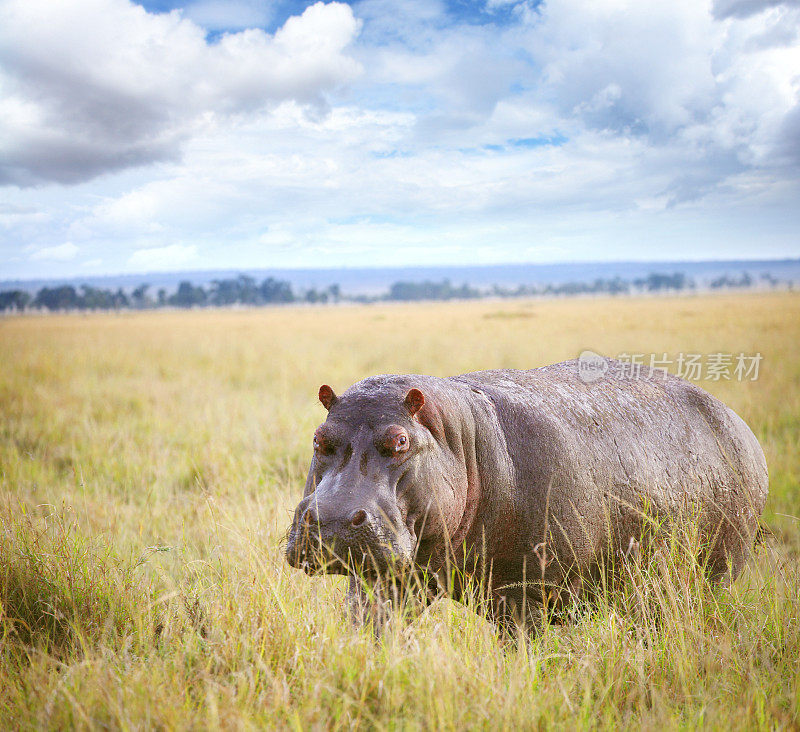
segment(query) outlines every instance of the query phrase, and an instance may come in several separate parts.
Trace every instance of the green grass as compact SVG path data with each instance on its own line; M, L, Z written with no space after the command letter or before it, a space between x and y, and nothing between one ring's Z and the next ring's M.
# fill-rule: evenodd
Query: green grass
M800 722L800 523L800 328L800 296L781 294L733 296L420 305L6 318L0 324L0 727L173 728L569 728L796 728ZM574 356L586 347L610 355L622 352L761 352L764 356L758 382L701 382L740 413L762 441L770 468L772 489L764 519L774 534L730 590L710 590L691 558L693 538L682 534L640 563L626 565L629 581L603 592L595 609L577 609L570 624L552 626L528 644L508 642L470 607L438 601L414 621L391 623L381 643L347 623L342 577L310 579L286 566L279 545L303 485L313 429L325 416L315 397L321 382L340 390L369 374L388 372L451 374L488 367L528 368Z

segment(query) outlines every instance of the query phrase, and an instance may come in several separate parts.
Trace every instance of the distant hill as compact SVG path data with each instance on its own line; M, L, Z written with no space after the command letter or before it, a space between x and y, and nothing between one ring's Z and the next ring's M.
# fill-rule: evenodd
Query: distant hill
M591 282L599 278L633 280L653 274L683 273L702 287L714 279L725 275L735 276L747 273L756 280L765 273L782 282L800 283L800 259L779 260L742 260L679 262L622 262L535 264L501 264L493 265L378 268L304 269L250 269L149 273L34 280L0 280L0 290L21 289L33 294L43 286L72 285L76 287L82 284L111 289L122 288L128 292L143 283L149 284L152 292L162 288L172 293L181 281L187 280L196 285L206 286L215 279L227 279L243 273L259 280L272 277L290 282L293 288L301 291L311 288L323 289L336 283L347 295L376 295L386 292L393 283L400 281L412 282L449 280L458 285L465 283L474 287L562 284L569 282Z

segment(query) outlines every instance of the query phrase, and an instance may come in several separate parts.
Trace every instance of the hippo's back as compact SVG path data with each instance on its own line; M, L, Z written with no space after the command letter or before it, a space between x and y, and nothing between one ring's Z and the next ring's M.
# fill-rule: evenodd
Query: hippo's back
M749 550L768 494L768 476L763 451L750 429L730 408L697 386L660 371L642 367L640 374L630 374L624 364L608 359L606 373L592 382L581 379L575 359L529 371L506 370L481 371L453 378L487 399L504 437L512 464L519 518L530 530L519 533L520 546L544 535L544 505L548 505L552 520L561 526L563 551L573 552L579 563L590 563L613 542L638 535L644 509L672 518L689 508L697 509L708 539L714 541L709 561L711 573L721 575L730 563L733 577L739 573Z

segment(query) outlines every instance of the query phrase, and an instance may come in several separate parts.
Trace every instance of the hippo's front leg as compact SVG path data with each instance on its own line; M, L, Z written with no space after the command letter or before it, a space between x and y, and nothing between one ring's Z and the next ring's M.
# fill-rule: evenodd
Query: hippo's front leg
M493 621L504 636L511 640L516 640L521 631L523 637L530 638L540 634L544 625L543 612L541 603L532 598L525 598L515 593L492 594L488 607L488 617Z
M380 579L370 580L351 574L349 578L348 598L350 617L353 624L360 627L371 624L376 637L380 636L385 625L391 615L391 597L387 597L387 594Z
M417 617L432 602L443 595L435 575L410 573L402 577L394 576L366 578L350 574L348 593L350 616L354 626L364 626L371 623L376 637L380 636L384 627L391 617L396 615L409 622Z

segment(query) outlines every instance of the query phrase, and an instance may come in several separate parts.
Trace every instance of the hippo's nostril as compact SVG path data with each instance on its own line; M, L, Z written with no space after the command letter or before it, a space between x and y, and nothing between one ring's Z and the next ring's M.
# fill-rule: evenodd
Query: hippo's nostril
M364 523L367 518L367 513L363 510L357 510L351 518L351 526L357 527Z

